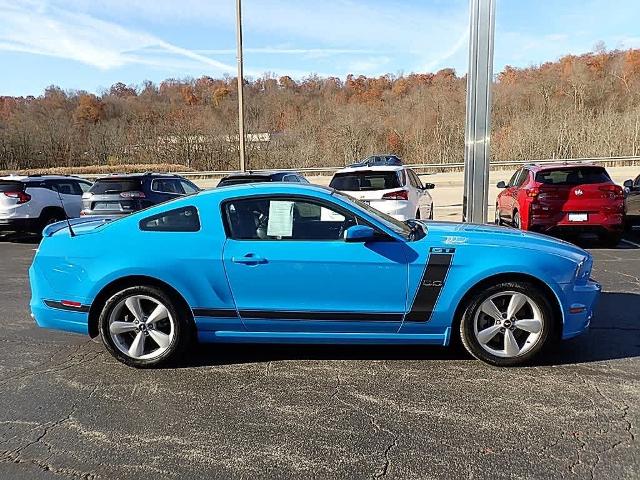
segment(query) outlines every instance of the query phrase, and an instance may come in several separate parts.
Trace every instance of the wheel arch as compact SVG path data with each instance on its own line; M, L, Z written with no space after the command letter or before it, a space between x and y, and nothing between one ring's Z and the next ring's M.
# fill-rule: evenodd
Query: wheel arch
M556 292L545 282L539 278L532 275L520 272L501 272L481 279L471 286L461 298L456 307L453 319L451 341L460 342L459 329L463 313L470 300L474 294L486 287L500 282L513 281L526 281L536 285L552 299L550 302L556 320L553 334L556 339L561 338L564 322L564 316L561 302Z
M180 292L166 282L150 276L142 275L129 275L113 280L102 288L98 293L91 304L88 316L88 326L89 336L92 338L98 337L99 333L98 321L102 307L107 300L115 293L125 288L136 286L152 286L161 289L173 299L179 307L181 307L189 316L189 321L195 326L193 317L193 313L188 303Z
M42 221L44 219L46 215L51 214L59 214L63 217L65 217L65 212L61 206L46 206L41 209L39 216L39 217Z

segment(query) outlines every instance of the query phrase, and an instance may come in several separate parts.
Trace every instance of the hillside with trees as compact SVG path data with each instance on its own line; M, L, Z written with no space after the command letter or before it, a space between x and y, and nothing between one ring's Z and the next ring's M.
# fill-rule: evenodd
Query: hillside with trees
M221 170L238 168L237 142L236 85L235 78L214 79L206 76L197 79L167 80L158 85L148 82L136 87L117 83L99 95L78 91L65 91L52 85L39 97L0 97L0 171L64 166L115 165L137 163L180 164L192 169ZM448 68L433 74L387 75L376 78L349 75L346 79L311 77L298 81L286 76L278 78L268 74L245 83L247 130L254 134L247 145L251 168L330 166L340 166L376 152L398 153L408 163L445 163L463 161L466 79ZM507 67L495 76L491 147L493 160L521 160L599 156L640 155L640 50L599 51L579 56L566 56L557 61L522 69Z

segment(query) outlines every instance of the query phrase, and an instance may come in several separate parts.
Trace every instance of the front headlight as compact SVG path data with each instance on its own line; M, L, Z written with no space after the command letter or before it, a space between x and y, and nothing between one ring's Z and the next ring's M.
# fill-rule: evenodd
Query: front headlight
M585 283L589 280L591 272L592 266L592 257L586 257L581 261L579 262L576 268L575 279L576 283Z

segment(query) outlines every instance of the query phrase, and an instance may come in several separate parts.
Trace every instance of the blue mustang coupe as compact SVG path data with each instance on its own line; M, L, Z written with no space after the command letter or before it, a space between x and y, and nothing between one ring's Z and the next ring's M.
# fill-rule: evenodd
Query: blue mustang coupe
M445 346L458 339L474 357L494 365L509 366L527 363L555 339L574 337L588 328L600 286L589 279L593 257L582 249L549 237L496 226L409 220L401 223L361 202L330 189L308 185L273 183L233 186L202 192L144 210L118 220L76 219L47 226L30 270L32 315L40 326L102 337L106 349L119 360L134 367L153 367L172 361L195 339L204 342L431 344Z

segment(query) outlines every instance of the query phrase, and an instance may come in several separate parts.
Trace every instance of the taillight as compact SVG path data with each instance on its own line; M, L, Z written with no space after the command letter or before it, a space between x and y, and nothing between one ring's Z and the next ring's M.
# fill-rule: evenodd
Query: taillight
M408 200L408 191L406 190L399 190L391 192L390 192L383 194L382 199L389 200Z
M535 187L532 188L527 190L527 196L531 198L537 198L540 192L539 188Z
M124 192L120 193L120 196L124 198L145 198L145 194L143 192L137 191L131 191L129 192Z
M617 199L622 200L624 199L624 192L622 188L618 185L601 185L598 189L603 192L602 198Z
M20 191L16 191L14 192L4 192L5 196L12 198L17 198L18 200L17 204L23 204L31 200L31 195L27 194L26 192Z

